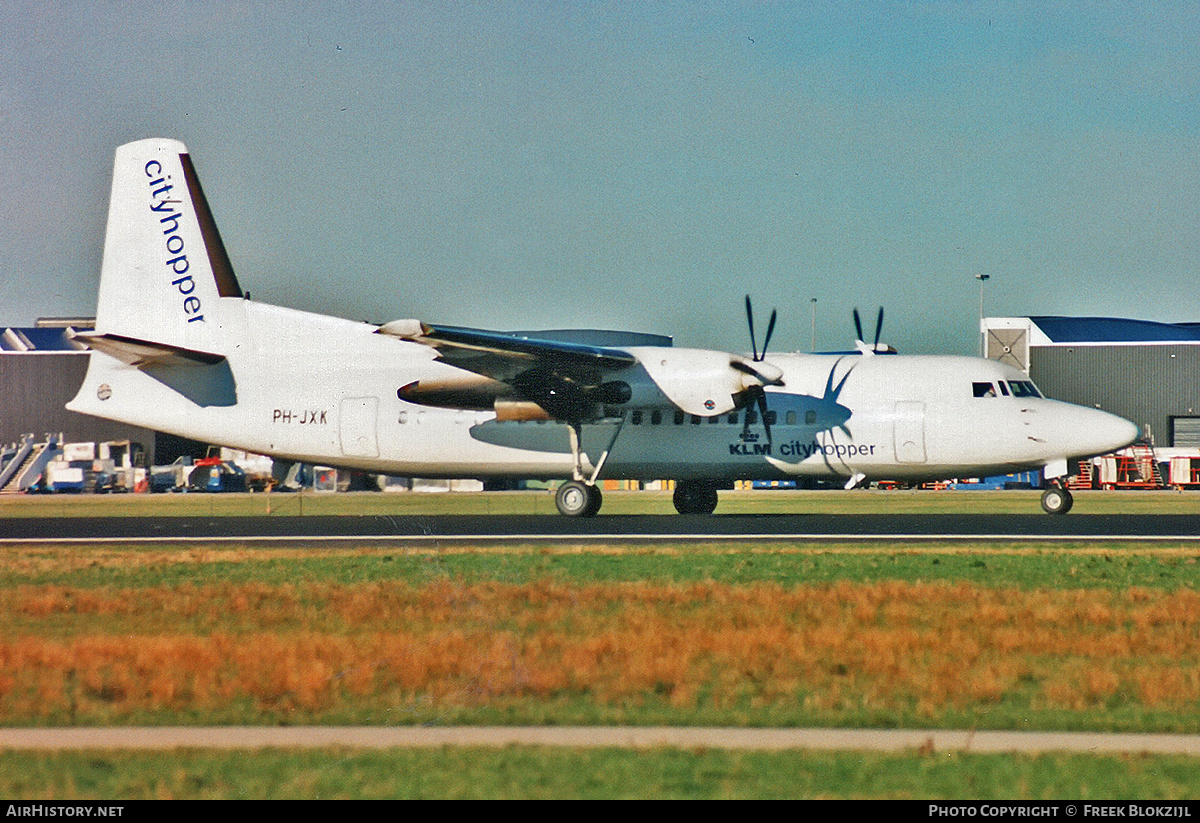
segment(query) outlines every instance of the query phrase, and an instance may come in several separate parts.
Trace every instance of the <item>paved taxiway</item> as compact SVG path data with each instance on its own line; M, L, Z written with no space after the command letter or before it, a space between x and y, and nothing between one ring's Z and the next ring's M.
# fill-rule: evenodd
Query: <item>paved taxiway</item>
M0 729L0 749L49 750L120 749L158 750L184 748L229 749L344 747L376 749L457 746L500 747L515 745L640 748L663 747L776 751L800 749L818 750L921 751L1020 752L1033 753L1055 751L1101 754L1170 754L1200 756L1200 735L1114 733L869 729L778 729L667 727L267 727L168 727L32 728Z
M879 514L857 515L800 514L693 516L665 515L613 515L584 519L547 515L432 515L181 517L0 518L0 541L57 540L206 540L228 538L276 541L301 538L343 539L374 538L400 542L457 540L486 541L592 539L614 538L635 541L738 539L773 540L871 538L884 539L1043 539L1100 540L1114 538L1162 540L1200 540L1200 518L1193 515L1115 515L961 514Z

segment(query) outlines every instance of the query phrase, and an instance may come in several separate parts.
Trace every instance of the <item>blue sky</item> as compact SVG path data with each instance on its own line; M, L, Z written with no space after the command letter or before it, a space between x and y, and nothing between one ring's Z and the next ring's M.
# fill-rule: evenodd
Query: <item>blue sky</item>
M0 325L31 325L38 316L93 313L113 152L118 143L149 136L172 136L188 143L239 277L257 300L380 323L401 317L492 328L604 327L674 334L678 345L749 349L741 301L748 292L762 318L775 306L781 315L772 349L810 349L812 298L817 298L817 348L844 348L852 338L851 308L888 311L884 338L905 352L975 352L980 274L987 274L987 313L1109 315L1167 321L1200 320L1196 291L1200 256L1200 4L1111 2L483 3L359 3L275 2L245 9L225 2L17 2L0 12L6 34L0 52Z

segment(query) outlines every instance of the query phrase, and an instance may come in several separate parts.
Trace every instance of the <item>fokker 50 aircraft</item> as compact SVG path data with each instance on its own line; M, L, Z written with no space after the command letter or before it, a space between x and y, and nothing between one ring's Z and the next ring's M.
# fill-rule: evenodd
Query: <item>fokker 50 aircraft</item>
M872 480L922 481L1043 469L1048 479L1067 476L1070 462L1126 447L1139 435L1135 425L1111 414L1043 398L1025 374L994 361L967 357L886 355L878 344L880 316L873 343L865 343L860 324L858 350L832 354L767 354L775 313L759 351L747 297L752 351L749 355L674 347L669 338L643 334L593 331L495 332L400 319L377 326L253 302L238 283L184 144L170 139L146 139L116 150L95 331L77 335L94 353L71 410L284 459L406 476L457 478L562 478L555 502L563 515L593 516L601 506L599 479L676 479L675 506L682 513L711 513L719 490L740 479L832 478L850 488ZM1045 511L1062 514L1072 505L1069 491L1055 483L1042 498Z

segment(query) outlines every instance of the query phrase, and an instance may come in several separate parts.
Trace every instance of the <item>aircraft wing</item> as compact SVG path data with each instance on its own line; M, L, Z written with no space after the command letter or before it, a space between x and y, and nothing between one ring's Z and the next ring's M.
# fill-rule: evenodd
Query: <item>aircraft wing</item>
M383 325L377 332L429 346L438 352L438 360L486 378L486 382L464 382L458 387L449 387L444 380L435 383L418 381L400 389L400 396L413 402L474 408L504 400L516 399L534 403L552 417L564 420L582 421L600 416L599 408L606 403L623 403L629 400L628 383L604 380L610 372L626 369L638 363L636 356L620 348L529 336L524 334L428 324L412 320L399 320Z
M569 371L604 371L623 368L637 362L636 356L619 348L529 336L525 334L429 324L403 320L386 324L379 329L380 333L399 337L430 346L438 351L440 360L494 379L505 381L537 365L549 365Z
M747 402L750 392L780 381L781 373L774 366L723 352L673 348L667 345L599 345L551 336L434 325L414 320L395 320L380 327L377 332L435 348L439 360L507 386L515 398L536 404L553 418L569 421L593 420L602 415L604 405L622 405L634 399L641 405L671 405L691 414L710 416L724 413ZM422 389L419 383L402 388L401 396L419 403ZM471 402L479 403L478 389L472 385ZM637 344L648 336L629 334L629 339ZM438 386L444 398L445 383Z

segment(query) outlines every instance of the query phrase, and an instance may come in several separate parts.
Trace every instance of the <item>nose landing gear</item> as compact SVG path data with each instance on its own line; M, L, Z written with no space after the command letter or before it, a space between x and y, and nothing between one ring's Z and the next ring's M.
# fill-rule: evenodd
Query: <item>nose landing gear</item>
M1053 485L1046 489L1041 498L1041 506L1046 513L1054 515L1063 515L1070 511L1073 504L1073 495L1064 487Z

